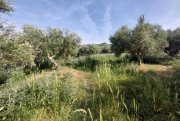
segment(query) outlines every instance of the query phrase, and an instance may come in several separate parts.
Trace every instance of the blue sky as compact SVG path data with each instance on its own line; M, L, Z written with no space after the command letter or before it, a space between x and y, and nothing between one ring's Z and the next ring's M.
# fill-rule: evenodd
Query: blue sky
M58 27L62 29L67 29L71 31L76 32L82 39L82 43L94 43L109 42L108 38L120 27L123 25L127 25L131 28L134 27L137 22L138 17L143 14L145 15L147 21L156 24L156 23L162 25L164 29L173 29L180 26L180 0L13 0L13 5L16 11L9 15L5 15L4 18L11 23L16 25L19 31L24 24L31 24L37 26L41 28L52 27Z

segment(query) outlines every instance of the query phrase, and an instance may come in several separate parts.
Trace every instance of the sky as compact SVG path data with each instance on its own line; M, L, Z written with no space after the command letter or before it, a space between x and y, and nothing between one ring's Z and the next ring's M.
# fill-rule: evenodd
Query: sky
M130 28L134 28L140 15L145 15L146 21L153 24L157 24L161 25L165 29L174 29L180 26L180 0L11 0L14 7L15 11L7 15L3 15L4 19L9 22L17 26L17 30L21 30L22 26L26 24L31 24L38 27L44 29L48 27L53 27L63 29L67 29L78 34L82 39L82 43L96 43L109 42L109 37L114 34L115 31L123 25L127 25Z

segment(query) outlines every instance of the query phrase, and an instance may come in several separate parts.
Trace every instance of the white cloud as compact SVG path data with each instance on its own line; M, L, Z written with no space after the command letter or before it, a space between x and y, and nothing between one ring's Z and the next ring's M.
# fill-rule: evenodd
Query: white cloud
M105 6L104 15L102 17L102 26L97 24L94 19L97 19L91 17L88 8L88 6L93 4L94 1L90 1L89 3L81 3L81 7L77 7L80 9L76 10L82 15L79 19L80 20L80 24L81 28L77 30L78 34L83 38L84 43L100 43L104 41L108 42L109 35L111 34L112 30L111 16L111 12L112 6L110 5L109 4L106 8Z
M104 17L103 22L104 20L104 24L102 28L103 35L104 35L102 39L105 39L100 41L104 41L108 42L109 40L108 39L110 35L112 32L112 25L111 18L112 20L111 16L111 12L112 6L110 5L108 5L105 10Z
M85 41L90 43L91 41L92 43L98 41L99 37L99 33L100 34L98 30L98 28L96 24L89 14L88 12L87 5L88 4L84 4L79 11L82 15L82 17L80 19L80 24L82 25L80 25L82 29L82 31L85 31L82 33L86 33L86 37L84 36L85 38L83 39L87 39Z

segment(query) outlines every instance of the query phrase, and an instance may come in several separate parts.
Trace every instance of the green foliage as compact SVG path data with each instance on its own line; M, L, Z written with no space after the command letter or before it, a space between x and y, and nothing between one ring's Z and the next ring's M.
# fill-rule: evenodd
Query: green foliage
M53 59L54 56L57 59L61 58L66 59L70 56L76 56L77 52L77 48L79 47L80 42L80 38L75 33L67 32L63 32L59 29L48 28L48 30L46 31L30 25L25 25L22 33L16 33L14 30L14 26L4 26L4 27L0 29L1 33L0 38L1 43L0 44L0 57L1 61L0 64L0 68L4 68L1 70L11 70L11 68L22 67L23 67L26 74L30 73L33 71L38 70L34 67L36 63L36 66L40 69L54 68L57 65ZM1 75L2 79L1 77L2 82L11 76L10 75L9 73L4 73L2 74Z
M2 65L6 67L13 67L20 66L33 65L34 63L34 56L32 55L33 51L33 50L29 44L27 43L19 44L12 42L3 42L0 46L0 52L2 56L1 55L1 60L0 65Z
M105 43L98 44L98 45L100 49L100 53L105 54L111 53L111 45L105 42Z
M122 26L114 35L110 37L110 42L112 43L111 48L112 52L114 52L116 56L120 56L123 52L127 51L130 47L130 41L129 43L130 39L131 34L130 31L127 26Z
M78 56L84 56L89 55L90 51L89 53L89 47L87 46L82 46L78 51Z
M173 31L169 30L167 31L168 33L168 38L167 38L169 45L170 46L165 48L165 52L169 55L173 57L175 57L179 54L180 46L180 28L178 28Z
M13 6L12 8L11 4L9 0L0 0L0 12L6 13L4 12L9 12L13 11Z
M0 73L1 73L0 76L0 82L4 82L9 78L11 77L12 73L12 72L16 70L16 68L20 67L24 68L26 67L30 67L34 66L34 55L32 54L33 50L27 43L23 44L6 43L5 43L3 50L2 47L0 53L2 54L1 58L0 67L1 68Z
M97 46L93 45L88 45L89 49L89 54L95 54L99 53L99 50Z
M29 25L25 25L23 29L23 39L24 41L28 41L31 44L35 51L35 57L36 55L35 61L36 65L41 69L48 68L52 68L54 65L54 63L50 60L48 56L51 56L57 59L61 58L62 59L66 59L71 56L76 56L77 52L77 48L79 47L80 41L80 37L74 33L68 32L64 32L59 29L52 28L48 28L47 31L45 31L36 27Z
M66 32L64 38L62 45L60 45L61 47L60 52L60 56L65 59L66 59L70 56L76 56L78 52L78 48L80 45L81 39L77 34L73 33Z
M101 53L104 54L111 53L111 51L110 47L106 46L102 48Z
M164 31L160 25L154 25L148 24L148 26L150 30L150 32L153 38L154 43L153 50L151 50L148 54L148 55L158 57L162 57L164 54L164 48L167 47L168 44L167 39L167 32L165 30Z
M9 80L7 84L3 86L5 87L0 89L4 92L0 96L0 108L2 108L0 112L0 120L18 120L22 121L27 120L25 121L44 120L54 121L61 120L65 120L63 121L71 120L75 118L79 115L78 113L74 114L73 105L73 101L76 100L76 95L79 91L81 89L77 89L77 88L76 84L73 85L69 82L71 82L71 78L68 77L61 79L60 78L57 73L53 73L51 76L47 77L48 76L39 77L35 75L33 75L26 80L21 80L26 77L20 78L18 77L20 76L15 76ZM37 77L38 78L33 78L33 76ZM12 88L12 90L8 89Z
M176 69L179 69L180 71L180 60L175 60L172 62L172 66Z
M91 44L83 45L79 48L78 52L78 56L86 56L96 54L106 54L111 53L111 51L110 44L104 43L100 43L102 44Z
M126 120L142 120L147 121L156 120L160 121L167 120L179 120L178 114L174 113L179 111L178 101L178 97L176 97L177 93L173 91L174 89L172 86L174 82L170 82L170 84L168 84L159 78L152 72L144 73L140 73L136 71L137 66L133 65L127 65L115 66L112 69L110 64L105 63L105 64L98 66L96 72L95 80L95 84L93 90L93 97L84 102L82 106L86 104L85 108L87 107L91 110L91 114L93 118L99 120L101 116L105 120L121 120L119 119Z
M1 58L0 66L1 70L0 71L1 75L0 77L0 81L3 82L7 79L11 77L12 70L13 71L15 71L15 69L21 67L30 66L30 67L34 65L34 60L35 56L33 54L34 51L31 45L27 42L22 42L21 39L21 35L17 33L14 32L14 27L10 26L7 26L0 30L1 31L0 40L0 60Z
M172 31L173 30L168 30L168 40L170 43L175 41L179 41L180 39L180 28L176 28L176 29Z
M60 29L56 28L48 28L47 30L45 39L48 39L45 41L48 41L42 44L46 44L44 45L48 47L47 48L48 53L51 53L49 54L59 56L60 50L63 43L63 38L64 40L63 33Z
M48 51L46 50L45 37L45 33L43 32L44 31L36 27L29 25L24 25L23 30L23 40L29 42L33 47L36 53L38 53L40 51Z
M0 77L0 85L5 83L6 80L10 78L11 73L9 72L5 72L3 69L3 72L1 68Z
M142 61L144 56L153 56L160 57L164 55L164 49L167 45L167 36L166 31L163 30L161 26L157 25L152 25L148 23L145 22L144 16L140 16L138 23L134 29L132 31L127 28L127 26L123 26L112 36L110 38L111 44L112 42L111 48L117 57L118 56L125 52L127 52L132 55L130 56L135 56L140 64L141 64Z
M179 75L173 75L168 83L164 77L161 78L152 71L144 73L138 71L138 65L132 64L121 64L113 65L110 60L97 65L93 74L92 72L92 77L87 80L81 80L80 83L75 81L70 73L65 74L63 78L59 73L53 72L47 74L47 72L43 72L40 74L33 75L25 78L21 73L14 73L14 76L4 85L0 88L2 95L0 95L0 118L7 120L26 120L31 121L50 120L54 121L59 120L108 120L121 121L134 120L140 121L142 120L147 121L156 120L160 121L167 120L179 120L179 101L178 78L174 78ZM99 55L98 54L97 59L102 60L108 57L108 60L114 58L112 55L107 56ZM179 62L174 62L175 67ZM177 79L177 82L173 80Z
M25 25L23 28L23 41L29 42L33 48L34 52L35 53L33 53L35 57L34 61L38 68L39 67L40 69L40 65L46 63L47 65L47 61L45 61L47 57L47 44L45 40L45 33L40 29L36 27L34 27L30 25Z
M142 56L149 52L153 50L154 44L153 39L152 41L152 36L148 27L146 23L145 22L144 16L140 16L140 19L139 17L138 23L132 33L131 47L130 52L135 55L137 55L138 60L141 65L141 63L142 59L141 61Z
M90 44L88 45L82 46L78 51L78 56L86 56L99 53L99 49L97 45L91 44L93 45Z

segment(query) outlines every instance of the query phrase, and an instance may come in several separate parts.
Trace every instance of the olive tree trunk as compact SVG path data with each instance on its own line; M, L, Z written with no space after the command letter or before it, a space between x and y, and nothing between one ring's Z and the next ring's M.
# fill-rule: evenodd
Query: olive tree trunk
M137 54L138 64L141 65L142 63L142 58L140 53Z
M54 66L53 70L54 69L58 69L59 66L58 65L54 59L54 56L50 56L48 53L48 58Z

